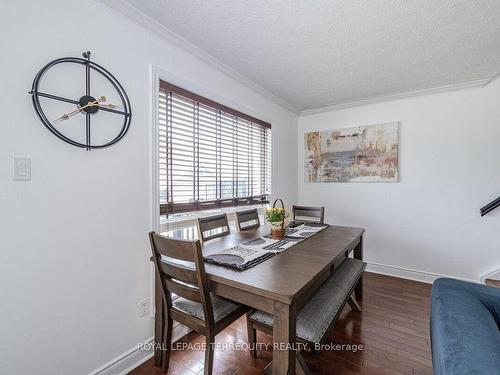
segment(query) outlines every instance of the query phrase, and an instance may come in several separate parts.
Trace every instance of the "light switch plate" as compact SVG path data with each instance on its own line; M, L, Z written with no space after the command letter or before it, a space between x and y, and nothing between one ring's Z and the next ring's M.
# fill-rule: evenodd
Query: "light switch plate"
M12 180L17 181L31 181L31 158L27 157L13 157Z

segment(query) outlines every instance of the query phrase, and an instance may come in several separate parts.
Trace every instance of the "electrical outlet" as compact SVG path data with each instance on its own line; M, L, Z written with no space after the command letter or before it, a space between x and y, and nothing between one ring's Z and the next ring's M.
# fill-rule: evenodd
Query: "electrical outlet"
M143 317L149 315L150 311L150 303L148 298L144 298L138 302L138 312L140 317Z

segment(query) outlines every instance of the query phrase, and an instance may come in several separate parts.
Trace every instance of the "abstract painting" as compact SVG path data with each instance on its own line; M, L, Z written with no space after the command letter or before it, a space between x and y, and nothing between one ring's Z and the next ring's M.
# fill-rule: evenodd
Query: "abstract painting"
M305 133L305 182L398 182L398 134L399 122L388 123L333 130Z

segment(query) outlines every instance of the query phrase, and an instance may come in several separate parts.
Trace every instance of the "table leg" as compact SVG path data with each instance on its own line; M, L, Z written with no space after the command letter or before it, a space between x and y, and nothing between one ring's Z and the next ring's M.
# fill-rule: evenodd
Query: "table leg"
M362 261L363 259L363 235L362 237L361 235L359 244L354 248L354 255L353 253L354 258ZM363 297L363 275L362 275L359 280L356 286L355 287L355 294L358 299L362 299Z
M162 352L161 347L163 340L164 313L163 305L162 290L161 283L155 271L155 317L154 340L154 364L157 366L161 366Z
M273 354L272 371L273 375L295 375L296 358L295 357L296 351L291 349L295 346L296 336L296 309L295 304L289 305L278 302L274 302L274 308L273 341L274 347Z

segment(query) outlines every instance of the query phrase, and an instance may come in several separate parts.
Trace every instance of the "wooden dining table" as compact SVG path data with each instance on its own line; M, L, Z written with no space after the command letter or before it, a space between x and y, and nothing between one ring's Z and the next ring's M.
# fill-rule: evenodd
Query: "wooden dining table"
M212 292L217 295L274 315L273 338L273 360L270 368L274 375L302 374L294 347L296 340L296 314L314 294L321 285L342 262L347 257L351 256L363 261L363 239L364 229L331 225L305 240L248 269L241 271L222 266L205 263L206 271ZM211 240L202 245L205 256L270 233L270 226L264 225L257 228L241 232L234 232L229 235ZM156 279L155 316L155 343L161 343L164 316L160 281ZM361 277L355 288L355 294L358 299L362 298L363 286ZM158 348L155 352L155 362L159 364L162 352Z

